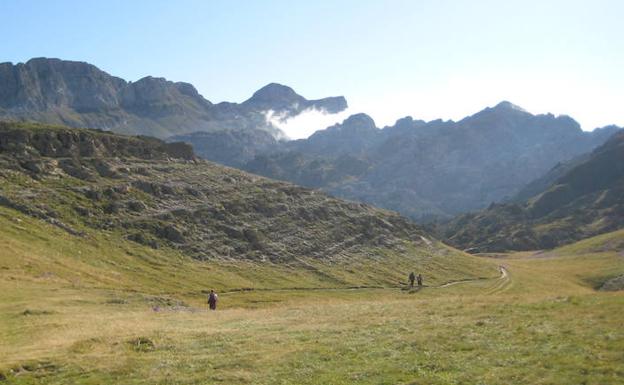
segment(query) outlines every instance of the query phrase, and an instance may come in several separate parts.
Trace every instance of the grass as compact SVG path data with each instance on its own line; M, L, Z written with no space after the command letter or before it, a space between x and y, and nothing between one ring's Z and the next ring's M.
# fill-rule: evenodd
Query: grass
M404 254L413 255L409 259L380 248L374 252L376 256L369 259L353 258L331 263L302 258L292 263L279 263L243 261L198 261L174 249L164 248L156 250L124 239L123 235L114 231L93 231L83 226L86 236L80 237L74 236L56 227L0 206L0 277L15 284L41 284L53 287L70 287L78 290L96 288L164 295L173 295L191 301L210 287L225 291L248 289L328 288L373 287L396 287L404 280L408 270L418 268L428 273L428 280L434 285L457 279L495 276L494 264L485 262L478 258L457 252L441 244L434 245L429 250L406 244Z
M170 250L153 250L117 239L114 235L90 235L84 240L8 209L0 209L0 342L0 379L9 384L496 384L618 384L624 382L624 332L621 327L624 293L602 293L593 289L599 279L624 272L624 260L620 246L624 232L617 232L542 254L522 253L481 260L488 266L505 265L509 272L508 278L490 276L444 288L432 287L460 277L459 271L467 266L442 268L443 261L431 259L424 282L431 286L413 293L394 287L345 289L357 273L370 277L361 282L375 283L374 274L391 274L392 269L377 271L383 263L360 266L355 273L342 273L344 267L319 264L307 270L248 263L203 264ZM219 312L206 311L202 289L214 285L222 292ZM248 285L264 290L228 291ZM295 287L314 287L320 290L291 290Z

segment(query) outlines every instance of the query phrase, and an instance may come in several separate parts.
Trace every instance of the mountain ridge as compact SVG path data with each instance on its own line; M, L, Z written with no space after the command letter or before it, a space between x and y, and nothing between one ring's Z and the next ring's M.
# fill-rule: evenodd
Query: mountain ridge
M511 203L494 204L479 212L465 214L439 227L438 233L455 246L480 252L496 252L512 250L546 249L622 228L624 224L624 132L620 131L614 134L608 141L588 154L584 154L566 163L558 165L544 177L531 184ZM523 200L521 198L533 192L532 196Z
M363 201L402 213L418 221L425 221L437 218L449 218L460 213L487 207L490 203L509 200L529 183L543 175L558 163L567 161L600 145L620 127L610 126L590 132L582 131L579 124L570 117L547 114L533 115L505 101L495 106L486 108L457 122L437 120L426 122L408 117L400 119L392 126L377 129L372 118L364 114L351 116L341 123L315 133L307 139L278 143L258 153L255 158L240 166L245 170L274 178L291 181L305 186L322 189L336 196Z
M309 108L321 109L333 114L347 108L347 103L343 96L312 100L308 100L294 92L291 88L274 83L269 84L254 94L263 96L259 102L253 96L242 104L226 102L215 104L204 98L190 83L170 81L162 77L146 76L132 83L111 75L88 63L46 58L35 58L23 63L15 64L8 62L0 64L0 118L15 120L33 120L45 123L60 124L76 127L98 128L122 133L149 135L163 139L170 136L200 131L209 132L230 129L261 130L266 131L277 137L285 137L284 133L266 119L266 112L271 110L285 119L294 116ZM279 98L280 92L272 99L270 89L290 89L289 97L297 101L298 105L294 106Z

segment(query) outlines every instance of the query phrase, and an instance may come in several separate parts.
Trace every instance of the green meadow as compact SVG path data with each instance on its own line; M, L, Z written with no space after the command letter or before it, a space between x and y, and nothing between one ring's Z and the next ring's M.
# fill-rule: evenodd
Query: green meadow
M197 262L171 250L151 250L113 236L94 235L82 240L52 226L2 208L0 240L0 382L10 384L598 384L620 384L624 382L624 331L622 324L624 293L595 290L606 280L624 273L624 231L607 234L548 252L456 257L450 253L448 264L459 263L458 269L444 268L415 257L413 269L424 273L426 287L410 291L400 279L397 268L373 264L360 266L363 281L338 280L346 266L319 263L312 269L257 263ZM221 292L218 312L206 310L205 292L212 287ZM392 254L383 263L393 264ZM469 269L463 278L458 271Z

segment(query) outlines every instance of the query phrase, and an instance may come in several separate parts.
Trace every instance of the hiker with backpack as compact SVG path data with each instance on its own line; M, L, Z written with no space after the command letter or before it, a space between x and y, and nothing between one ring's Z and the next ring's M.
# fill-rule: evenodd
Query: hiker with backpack
M413 272L412 271L409 275L408 280L409 278L409 283L410 287L412 287L414 286L414 282L416 277L415 278L415 273Z
M218 300L218 295L213 291L215 290L211 290L209 295L208 298L208 303L210 310L216 310L216 308Z

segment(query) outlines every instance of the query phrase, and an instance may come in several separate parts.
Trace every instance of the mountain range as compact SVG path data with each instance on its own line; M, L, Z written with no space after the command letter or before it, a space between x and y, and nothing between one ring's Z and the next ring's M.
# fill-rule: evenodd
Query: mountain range
M398 120L394 125L378 129L371 118L364 114L353 115L342 123L317 132L307 139L278 143L242 166L246 170L273 178L287 180L306 186L323 189L333 195L362 201L400 212L417 221L448 219L458 214L487 207L490 203L508 200L517 194L531 182L541 177L558 163L568 161L597 147L620 128L611 126L588 132L583 131L577 122L567 116L533 115L506 101L456 122L438 120L426 122L408 117Z
M555 176L571 167L570 162L600 146L621 128L611 125L586 133L572 117L547 114L534 115L506 101L458 121L433 120L428 122L408 117L397 120L394 125L381 128L367 114L358 114L302 140L289 140L267 117L284 120L311 109L334 113L345 110L348 104L343 96L309 101L289 87L274 83L265 86L242 103L212 103L204 98L189 83L175 83L162 78L146 77L133 83L112 76L87 63L38 58L23 64L0 63L0 120L30 120L79 127L89 127L136 135L148 135L174 142L181 141L192 145L196 154L202 158L268 177L322 190L334 196L355 200L396 211L416 221L425 222L448 220L459 214L483 209L495 202L524 201L549 186Z

